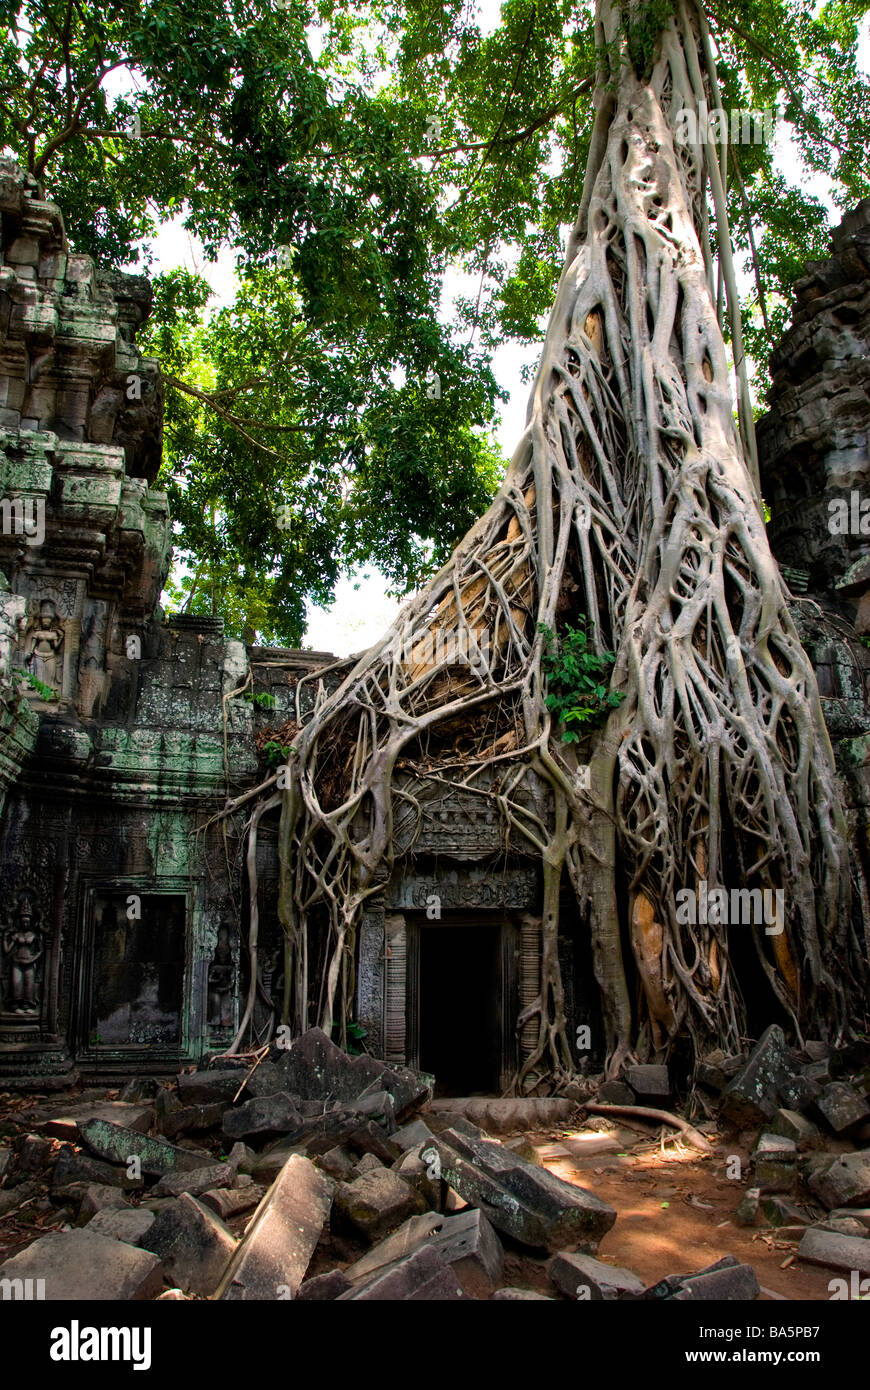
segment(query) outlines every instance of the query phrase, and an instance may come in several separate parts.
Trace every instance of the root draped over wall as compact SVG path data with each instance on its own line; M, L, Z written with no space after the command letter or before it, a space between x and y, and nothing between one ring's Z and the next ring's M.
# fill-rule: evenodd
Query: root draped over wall
M308 1026L314 931L329 942L317 1019L326 1030L352 1011L355 933L364 905L411 848L425 798L461 790L497 812L510 846L538 858L542 868L541 995L524 1017L537 1019L537 1040L515 1083L546 1074L556 1089L573 1074L557 948L560 896L567 881L589 931L611 1074L629 1056L664 1055L677 1037L735 1047L746 1031L746 1004L733 958L734 933L750 933L759 971L799 1033L839 1037L861 989L863 964L851 929L848 860L830 750L812 667L798 639L760 514L745 372L739 372L740 426L735 425L725 344L714 301L707 194L716 213L736 360L742 353L719 150L710 143L680 144L676 112L716 102L715 72L704 22L692 4L665 6L645 68L625 38L643 5L621 9L599 0L597 113L582 204L569 245L523 433L495 502L436 577L404 609L395 628L365 654L299 734L281 809L279 915L286 935L285 1018L300 1030ZM591 623L597 649L617 652L611 687L625 698L581 752L591 768L591 791L582 790L575 747L564 744L547 708L540 624L557 630L583 613ZM784 889L782 932L758 926L678 921L677 892L706 887Z

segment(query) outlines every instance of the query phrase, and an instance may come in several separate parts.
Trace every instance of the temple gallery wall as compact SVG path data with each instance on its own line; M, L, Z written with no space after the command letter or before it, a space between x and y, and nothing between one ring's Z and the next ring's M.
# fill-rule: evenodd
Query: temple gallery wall
M267 770L261 749L269 730L303 721L343 672L327 653L247 647L224 636L220 619L165 616L158 604L170 561L171 525L165 496L154 487L161 457L162 385L159 364L140 356L135 336L152 303L147 280L105 272L67 247L60 211L16 165L0 160L0 913L0 1077L46 1085L51 1077L167 1069L225 1047L235 1035L248 985L247 894L241 818L214 820L227 799L259 784ZM771 410L759 426L763 493L772 509L769 535L794 597L794 615L816 668L836 755L866 919L870 738L867 690L870 630L870 528L832 529L833 503L870 500L870 200L851 213L834 235L831 259L811 266L797 290L793 325L774 356ZM503 845L494 814L450 792L426 802L413 855L402 853L402 816L395 825L396 870L369 903L359 932L356 967L357 1015L374 1055L437 1072L444 1085L491 1092L506 1084L533 1041L517 1021L538 992L540 882L537 864ZM278 1020L283 988L282 936L277 919L277 814L259 839L260 978L254 1019L264 1038ZM570 1030L594 1022L597 997L584 925L565 902L559 945Z

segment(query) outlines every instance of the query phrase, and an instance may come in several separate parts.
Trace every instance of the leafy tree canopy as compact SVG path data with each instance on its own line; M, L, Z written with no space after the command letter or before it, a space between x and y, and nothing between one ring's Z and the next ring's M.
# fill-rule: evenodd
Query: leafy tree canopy
M159 277L147 346L163 359L168 376L166 476L185 566L175 596L193 610L222 611L232 632L290 643L302 637L305 597L326 602L340 568L371 559L401 588L415 584L445 556L486 504L502 466L491 438L499 397L488 356L505 339L536 343L556 289L565 232L579 205L591 127L595 56L592 8L585 0L506 0L498 26L486 35L465 2L324 0L119 0L98 6L78 0L0 0L0 144L40 177L64 210L72 245L108 263L126 264L162 222L179 215L212 254L231 245L238 257L239 293L232 307L213 310L204 283L181 271ZM856 52L868 0L708 0L705 12L718 57L723 107L756 110L777 106L808 168L827 175L843 208L870 192L865 151L870 140L870 90ZM756 262L755 286L744 307L746 346L761 363L787 318L790 290L805 261L825 254L829 227L822 204L774 172L772 144L731 144L728 199L735 240ZM444 271L452 263L473 277L449 328L438 317ZM643 65L670 0L637 11L632 52Z

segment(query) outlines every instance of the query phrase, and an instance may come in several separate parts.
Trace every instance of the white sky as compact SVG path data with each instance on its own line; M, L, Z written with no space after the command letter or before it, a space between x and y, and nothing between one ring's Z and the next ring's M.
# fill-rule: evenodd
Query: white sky
M361 651L378 639L394 618L400 604L386 595L386 580L373 566L337 582L334 603L326 610L309 605L305 646L342 656ZM215 290L214 305L230 302L235 294L235 265L233 252L226 248L215 263L207 261L198 240L185 231L178 219L162 227L151 244L154 254L152 274L182 265L202 275ZM509 343L495 353L492 366L498 383L509 393L509 401L502 406L501 419L496 435L505 457L510 458L524 426L529 387L521 379L522 366L536 363L538 349ZM790 184L798 184L825 203L834 221L838 220L827 179L803 169L786 128L781 124L775 146L774 167L784 174ZM476 294L477 280L447 271L442 296L442 318L448 322L451 306L457 294ZM499 23L501 0L478 0L479 22L484 33L491 32ZM860 53L863 69L870 69L870 17L866 19Z

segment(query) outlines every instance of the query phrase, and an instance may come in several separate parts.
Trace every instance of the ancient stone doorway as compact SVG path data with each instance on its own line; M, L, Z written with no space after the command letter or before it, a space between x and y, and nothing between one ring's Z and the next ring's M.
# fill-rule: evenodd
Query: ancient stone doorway
M409 1062L435 1075L439 1095L498 1094L509 1082L516 1066L516 1045L518 933L514 924L491 912L471 916L445 914L441 921L407 917L407 996L406 1037Z
M91 947L79 1026L79 1049L94 1056L144 1047L177 1053L182 1039L187 898L182 894L142 894L125 891L97 891L90 895L87 932Z

